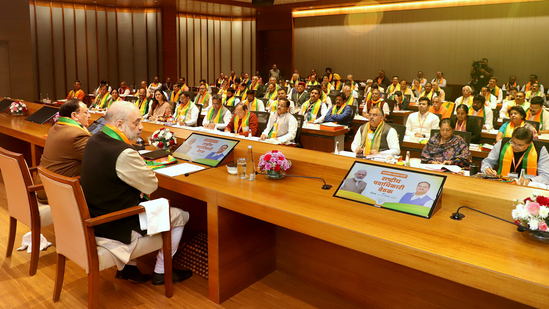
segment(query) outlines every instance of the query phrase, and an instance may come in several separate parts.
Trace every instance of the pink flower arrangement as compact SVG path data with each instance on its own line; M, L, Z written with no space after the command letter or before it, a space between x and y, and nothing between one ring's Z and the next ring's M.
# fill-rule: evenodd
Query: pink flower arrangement
M167 147L175 145L177 141L175 133L166 128L162 128L159 130L155 131L149 140L152 145L158 148L167 148Z
M12 103L11 104L9 108L10 113L13 114L22 114L26 112L27 112L27 106L21 101L17 100Z
M259 163L258 168L259 166L260 171L269 171L280 172L280 170L287 171L291 166L291 161L287 160L283 154L277 150L273 150L260 157Z
M535 194L532 196L520 201L517 200L516 207L512 212L512 216L516 223L528 227L530 230L549 231L549 198Z

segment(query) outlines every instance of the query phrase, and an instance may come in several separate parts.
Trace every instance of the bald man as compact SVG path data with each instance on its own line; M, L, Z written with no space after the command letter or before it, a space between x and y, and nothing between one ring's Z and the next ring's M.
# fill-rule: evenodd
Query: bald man
M96 217L135 206L139 205L142 200L143 194L151 194L158 188L158 181L154 172L145 163L141 156L132 146L131 142L139 137L143 128L142 122L143 118L137 106L131 102L119 101L112 104L105 115L105 125L101 131L90 137L85 148L82 162L81 185L85 195L91 217ZM130 257L136 241L146 234L146 230L142 230L140 226L138 216L132 216L127 218L104 224L95 227L95 235L103 247L128 253L116 255L117 265L126 264L116 274L116 278L128 280L141 283L150 280L151 276L141 274L135 263ZM181 209L170 207L172 257L177 250L185 225L189 219L189 214ZM164 253L162 249L158 254L152 278L153 285L159 285L164 284ZM173 283L189 279L193 273L189 270L179 270L173 269Z

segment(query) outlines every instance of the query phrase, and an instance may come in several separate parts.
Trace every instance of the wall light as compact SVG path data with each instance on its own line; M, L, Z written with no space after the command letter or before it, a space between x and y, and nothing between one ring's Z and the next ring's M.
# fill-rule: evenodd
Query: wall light
M292 17L296 18L303 17L337 15L345 15L359 13L368 13L384 11L393 11L410 10L434 8L440 8L464 6L499 4L525 2L538 2L543 0L472 0L432 0L430 1L419 1L370 5L338 7L336 8L314 9L299 9L299 8L292 12Z

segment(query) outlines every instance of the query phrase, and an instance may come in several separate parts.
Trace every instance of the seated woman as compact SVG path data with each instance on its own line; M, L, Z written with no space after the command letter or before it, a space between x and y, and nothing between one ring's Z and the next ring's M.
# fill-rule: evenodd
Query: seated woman
M467 105L461 103L456 110L456 114L452 115L451 118L455 123L455 127L454 127L456 131L471 132L471 143L480 144L480 141L482 129L481 128L476 120L476 119L468 117L468 113L469 109Z
M513 130L519 127L524 127L531 130L533 134L533 138L536 139L538 138L536 129L531 125L525 122L526 117L526 113L521 106L514 106L510 108L509 113L510 121L503 124L500 128L497 134L496 138L496 142L500 141L504 137L512 137Z
M119 95L119 93L117 89L113 89L111 92L111 97L112 99L110 104L111 104L117 101L123 101L123 100Z
M151 120L157 120L164 121L166 117L171 117L173 114L172 109L170 105L166 99L163 92L159 89L154 91L154 95L153 102L150 109L148 118Z
M468 145L461 136L454 135L455 122L451 119L447 118L440 121L440 133L432 136L422 151L421 158L422 163L453 165L457 165L462 167L471 165L471 156Z

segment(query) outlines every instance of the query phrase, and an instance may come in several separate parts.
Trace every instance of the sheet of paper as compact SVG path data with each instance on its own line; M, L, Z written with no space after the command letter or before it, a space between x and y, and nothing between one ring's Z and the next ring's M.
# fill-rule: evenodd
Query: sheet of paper
M420 164L420 168L424 169L435 170L439 170L443 168L445 168L451 171L456 173L461 171L462 168L456 165L452 165L434 164Z
M349 157L356 158L356 154L354 152L346 151L341 151L337 154L339 155Z
M162 174L168 176L173 177L181 175L188 173L197 171L205 169L204 167L198 165L187 163L181 163L183 164L178 164L173 166L155 170L156 173Z

